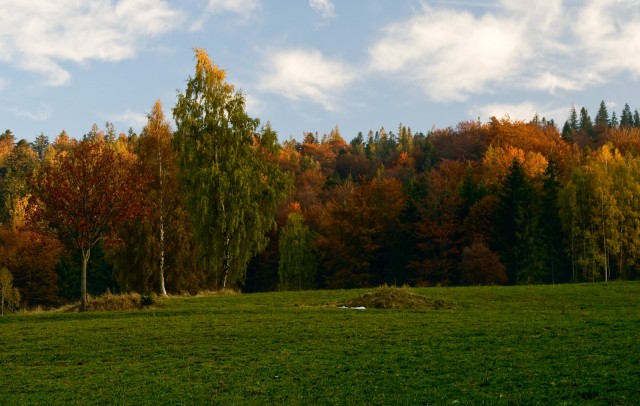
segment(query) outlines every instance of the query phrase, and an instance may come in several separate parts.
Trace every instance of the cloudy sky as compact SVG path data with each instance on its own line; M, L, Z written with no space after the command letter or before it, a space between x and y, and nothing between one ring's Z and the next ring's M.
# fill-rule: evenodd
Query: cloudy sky
M42 132L52 139L64 129L74 137L82 137L95 122L103 129L105 121L113 122L118 131L140 130L155 100L160 99L168 116L189 75L194 71L193 47L206 48L215 64L227 70L229 81L245 93L250 115L270 122L282 140L291 136L300 139L304 131L327 133L337 125L347 141L359 132L384 128L395 130L400 122L416 131L453 126L463 120L509 115L513 119L529 119L536 113L556 120L562 126L571 105L586 106L593 118L602 99L618 114L625 102L640 109L640 0L489 0L483 1L335 0L0 0L0 132L9 129L19 138L31 140Z

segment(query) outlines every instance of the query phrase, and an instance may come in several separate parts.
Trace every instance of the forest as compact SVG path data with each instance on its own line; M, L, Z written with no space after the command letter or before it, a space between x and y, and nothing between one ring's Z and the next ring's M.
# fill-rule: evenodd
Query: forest
M225 80L225 72L213 64L204 50L196 50L196 70L172 108L175 130L166 117L160 100L153 104L143 131L117 134L113 125L95 126L78 140L63 131L52 139L42 133L32 142L18 139L9 129L0 135L0 289L3 313L19 308L52 307L109 291L167 295L230 288L245 292L366 287L387 284L419 286L545 284L638 279L640 251L640 115L626 104L618 117L602 101L593 120L585 107L571 109L563 126L536 116L527 122L495 117L486 122L467 121L448 128L419 132L400 123L394 130L382 128L344 137L337 126L327 134L309 132L281 142L272 127L246 115L244 95Z

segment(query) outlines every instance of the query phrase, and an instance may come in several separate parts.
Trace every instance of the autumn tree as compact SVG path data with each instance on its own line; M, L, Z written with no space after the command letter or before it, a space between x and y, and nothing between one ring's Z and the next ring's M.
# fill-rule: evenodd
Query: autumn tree
M3 223L13 228L23 225L24 221L26 204L30 190L28 181L38 165L37 156L30 146L25 140L20 140L10 151L4 160L4 164L0 166L0 202L2 205L0 208L0 223Z
M467 172L467 164L462 161L452 161L446 160L429 172L423 180L425 193L414 200L417 211L417 221L413 228L416 239L416 248L415 257L411 265L415 269L414 282L418 284L439 284L448 285L457 283L458 278L457 273L462 247L463 229L462 231L463 214L465 203L460 194L462 182Z
M14 278L7 268L0 268L0 299L1 305L0 310L0 314L3 315L7 312L11 312L19 307L20 299L20 294L17 288L14 288L12 283Z
M156 101L148 117L147 123L136 142L140 167L139 175L149 179L150 183L147 193L148 209L148 216L136 218L124 225L120 234L122 242L111 255L114 265L114 272L123 289L142 292L156 291L165 296L168 290L177 291L196 291L203 279L195 257L195 238L188 214L184 207L181 190L178 183L178 171L177 158L172 145L172 130L163 113L161 101ZM118 141L130 143L135 139L120 137Z
M363 287L387 282L392 284L396 277L392 272L399 259L396 255L397 234L400 229L400 214L405 202L400 183L393 179L383 179L379 177L368 182L364 182L358 185L348 182L336 187L331 199L322 215L317 244L321 261L322 277L327 287L332 288Z
M202 49L195 49L196 67L195 76L189 78L185 92L178 94L178 101L172 112L177 126L174 138L174 144L177 150L181 181L186 191L185 202L195 227L202 256L210 274L210 284L216 287L238 286L244 281L247 264L251 257L265 248L267 241L266 233L275 226L275 208L285 196L291 180L269 159L269 155L276 155L278 147L275 133L268 126L259 135L258 130L259 120L250 118L245 111L245 96L225 80L226 73L211 62L206 51Z
M497 255L490 250L483 242L476 242L462 250L462 259L460 265L460 282L465 285L498 285L507 283L507 278L504 265L500 261Z
M72 145L67 154L59 157L59 162L48 163L34 180L35 198L33 202L32 222L39 230L55 234L64 241L80 251L82 257L81 280L81 305L84 310L87 306L87 267L92 249L99 241L112 237L123 222L141 213L143 209L141 194L146 187L142 177L135 176L133 169L134 162L103 143L85 140Z
M29 307L34 306L40 306L49 307L61 304L60 291L58 284L59 279L56 270L63 250L60 242L53 238L26 230L21 230L9 228L0 228L0 267L5 267L10 271L13 277L13 286L20 291L22 304Z

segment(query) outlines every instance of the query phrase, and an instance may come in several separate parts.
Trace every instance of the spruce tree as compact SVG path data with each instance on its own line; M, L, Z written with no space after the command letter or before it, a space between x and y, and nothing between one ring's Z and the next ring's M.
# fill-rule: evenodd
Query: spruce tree
M523 166L518 159L514 159L504 180L501 187L496 215L495 239L501 255L501 262L506 266L508 282L512 284L519 283L538 283L544 281L546 274L539 226L538 197L535 189L526 175Z
M631 110L628 104L629 103L626 103L622 112L620 120L620 128L631 128L633 125L633 116L631 112Z
M593 125L590 117L586 108L582 107L580 111L579 128L581 132L588 136L593 136L594 134Z
M600 104L600 106L595 118L594 126L594 130L596 134L601 134L605 132L609 126L609 117L606 105L603 99Z

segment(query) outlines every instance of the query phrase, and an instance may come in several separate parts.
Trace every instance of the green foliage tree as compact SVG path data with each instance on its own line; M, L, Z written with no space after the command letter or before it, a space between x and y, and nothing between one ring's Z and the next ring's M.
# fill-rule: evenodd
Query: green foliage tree
M564 227L570 239L569 249L576 272L585 280L610 280L615 270L620 274L624 274L626 267L634 266L640 239L640 235L637 230L640 223L640 209L635 197L640 191L640 184L636 170L638 164L636 160L625 157L606 143L583 165L574 169L571 177L561 191L560 212Z
M317 265L317 261L313 246L316 238L314 234L307 225L304 224L304 217L297 211L293 211L288 215L286 226L280 231L279 246L280 257L278 266L279 282L279 286L280 290L300 290L313 288L315 284Z
M209 271L209 284L216 287L239 286L244 281L247 264L251 257L262 250L267 244L267 232L275 226L275 209L279 202L285 197L291 183L289 176L280 170L270 158L278 149L276 133L267 126L261 134L257 133L259 120L250 118L245 111L245 99L242 93L235 90L233 86L225 82L225 72L212 63L204 49L195 49L196 67L195 75L189 78L185 92L178 94L178 100L173 112L177 128L174 137L180 171L180 179L185 188L185 203L194 223L201 254L206 267Z
M11 312L19 308L20 301L20 293L17 288L14 288L12 284L13 280L13 276L8 269L4 267L0 269L0 300L1 304L0 309L0 314L4 315L7 312Z

